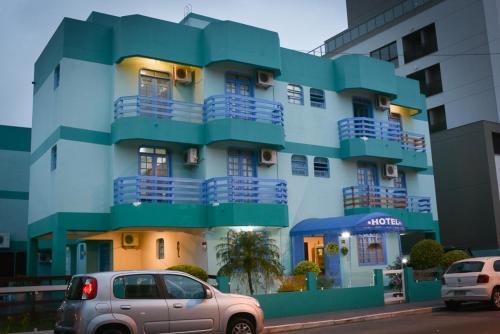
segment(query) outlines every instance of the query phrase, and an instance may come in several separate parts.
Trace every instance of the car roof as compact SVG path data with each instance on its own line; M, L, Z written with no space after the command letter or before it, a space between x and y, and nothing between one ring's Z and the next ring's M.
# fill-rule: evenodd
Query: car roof
M483 257L474 257L457 261L455 262L460 262L477 261L483 261L496 260L500 260L500 256L487 256Z
M121 274L180 274L188 276L193 276L189 274L184 272L179 271L167 270L122 270L120 271L113 271L97 272L89 273L74 275L74 277L90 276L98 278L98 277L102 277L113 276Z

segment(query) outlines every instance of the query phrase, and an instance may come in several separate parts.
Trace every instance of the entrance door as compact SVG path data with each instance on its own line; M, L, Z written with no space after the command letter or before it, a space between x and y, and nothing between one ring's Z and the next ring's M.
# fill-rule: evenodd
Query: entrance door
M405 289L404 274L402 269L395 270L383 270L384 297L385 304L401 303L406 301L405 294Z

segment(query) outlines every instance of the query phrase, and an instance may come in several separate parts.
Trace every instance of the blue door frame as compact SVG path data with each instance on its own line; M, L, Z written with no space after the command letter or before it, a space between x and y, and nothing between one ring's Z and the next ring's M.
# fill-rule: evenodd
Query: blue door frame
M362 117L373 118L373 108L372 101L368 99L360 97L353 97L353 113L354 117Z

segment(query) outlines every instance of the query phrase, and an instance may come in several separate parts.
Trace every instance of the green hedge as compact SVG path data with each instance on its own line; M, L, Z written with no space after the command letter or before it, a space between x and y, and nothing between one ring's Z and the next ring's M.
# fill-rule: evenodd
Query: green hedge
M208 279L208 274L203 268L193 265L178 265L167 268L167 270L179 271L187 273L200 279L206 282Z

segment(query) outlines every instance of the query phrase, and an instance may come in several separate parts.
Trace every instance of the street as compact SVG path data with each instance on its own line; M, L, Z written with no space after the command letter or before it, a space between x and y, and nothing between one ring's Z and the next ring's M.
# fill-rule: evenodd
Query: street
M471 305L465 307L458 312L440 311L430 314L403 317L391 319L365 322L348 325L343 325L290 332L289 333L319 334L320 333L343 334L347 333L352 334L426 334L430 333L451 334L471 333L478 334L496 334L500 333L500 312L494 311L489 308L484 306Z

